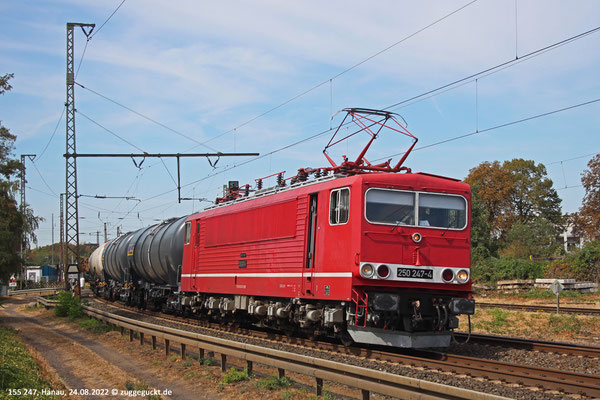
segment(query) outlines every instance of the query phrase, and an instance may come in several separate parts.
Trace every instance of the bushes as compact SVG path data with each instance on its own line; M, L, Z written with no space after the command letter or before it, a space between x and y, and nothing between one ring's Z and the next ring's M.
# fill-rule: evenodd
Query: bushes
M242 381L248 380L250 379L250 375L248 373L246 369L239 371L233 367L231 367L228 372L224 375L221 381L222 384L229 384Z
M473 280L478 283L484 283L493 284L499 280L516 279L534 279L543 277L547 266L546 263L522 259L500 258L491 257L480 261L476 264L472 266Z
M551 264L548 271L548 275L552 277L572 278L582 281L600 282L600 241L588 242L581 250L567 255L564 259L555 261Z
M79 322L79 326L91 332L98 334L104 333L108 332L112 330L111 326L98 320L89 318L91 319L86 319Z
M84 316L81 304L80 299L73 296L71 292L63 291L57 294L58 305L55 308L55 315L61 317L68 317L70 321L80 318Z

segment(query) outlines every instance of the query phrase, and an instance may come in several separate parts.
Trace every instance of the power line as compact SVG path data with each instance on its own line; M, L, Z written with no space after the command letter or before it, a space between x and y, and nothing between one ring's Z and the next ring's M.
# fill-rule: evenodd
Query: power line
M76 79L79 73L87 48L89 41L90 38L88 37L85 43L84 49L81 56L75 75L75 79Z
M61 113L60 117L57 123L51 136L41 153L37 158L38 160L44 155L50 144L55 135L64 115L65 109L66 111L66 106L64 106Z
M581 184L578 185L568 186L557 188L555 189L557 190L561 190L574 188L583 187L583 185Z
M109 16L101 25L96 31L94 34L92 34L88 40L88 41L92 39L106 24L115 14L121 7L125 2L127 0L123 0L119 5Z
M58 196L54 191L48 184L42 175L37 166L35 161L33 160L31 160L34 167L39 176L47 188L56 196Z
M588 154L567 159L553 162L545 164L548 165L558 164L561 163L571 161L583 158L586 158L594 156L600 153L600 152L593 152L595 153L590 153Z
M600 27L595 28L549 45L526 54L522 57L509 60L462 78L412 97L386 107L384 110L393 109L399 106L412 101L438 92L442 90L457 86L460 83L467 83L501 70L507 67L538 56L546 52L560 47L564 45L600 31Z
M434 26L478 1L474 0L447 14L431 23L406 36L392 44L370 56L358 62L335 75L323 81L262 113L253 117L246 121L203 142L200 142L190 137L148 117L122 104L84 86L76 82L77 85L113 103L134 113L139 116L163 127L179 135L195 142L200 146L204 146L210 149L215 150L205 145L208 143L247 125L264 116L302 97L326 84L330 84L335 79L355 69L376 57L388 51L398 45L426 30ZM103 27L101 26L96 33Z
M544 53L555 49L600 31L600 27L595 28L554 43L526 54L520 58L507 61L457 80L420 94L383 108L385 110L396 108L399 106L426 96L434 96L443 90L445 91L454 89L459 84L465 84L479 78L487 76L517 64L521 62L529 60ZM256 158L226 169L221 172L225 172L251 162L271 155L288 148L305 142L311 140L328 133L331 130L325 130L305 139L301 140L279 149L262 155ZM475 135L478 131L462 136L463 137ZM498 129L500 127L489 128L487 129ZM161 196L170 192L161 193ZM541 116L536 116L531 119L538 118ZM458 137L451 140L460 139ZM210 177L216 174L211 174ZM224 133L231 132L231 130Z
M328 84L335 79L353 70L374 58L388 51L398 45L446 19L478 1L479 0L473 0L465 5L440 18L420 29L403 38L372 55L362 60L331 77L298 94L274 107L240 124L233 128L207 140L204 144L223 136L249 124L262 117L290 103L319 88L324 85Z
M599 102L600 102L600 98L598 98L593 100L551 111L524 118L466 134L451 138L414 149L413 151L421 150L478 134L495 130L517 124L544 117L569 110ZM328 130L316 134L273 151L243 162L234 166L209 175L181 186L183 188L203 181L213 176L221 174L238 167L245 165L299 144L316 138L328 132ZM142 202L156 198L172 192L177 189L172 189L142 200ZM373 160L378 161L384 159L393 157L404 153L400 153Z
M144 150L132 143L117 134L95 121L79 110L76 110L76 112L84 117L88 120L107 132L124 142L135 148L143 153L145 152Z
M529 53L516 60L511 60L497 65L487 69L429 91L384 108L385 109L393 108L424 96L431 95L445 89L450 90L451 87L482 76L486 76L499 71L517 63L531 58L599 31L600 27L596 28ZM595 102L599 100L593 100L593 101L572 106L519 120L463 135L416 149L416 150L441 144L451 141L515 124L538 118ZM255 158L230 167L201 179L182 186L184 187L197 183L214 176L263 158L297 145L314 139L329 132L329 130L325 130L309 137L298 141ZM290 102L330 81L328 80L303 93L260 115L230 130L210 139L204 143L217 138L249 123ZM380 54L381 52L376 54L335 76L335 78ZM129 110L129 108L118 103L94 91L94 93ZM170 190L152 197L142 200L146 201L174 191ZM475 2L474 1L462 7L461 9ZM385 51L394 46L393 45L383 51Z
M176 134L211 150L217 152L217 150L192 137L170 127L164 124L125 105L83 85L77 82L74 83L82 88L108 101L133 113L144 119L145 119L155 124Z
M437 142L416 148L413 151L421 150L443 144L453 141L498 129L544 117L577 108L595 103L600 102L600 98L589 101L543 113L528 117L480 130L457 136ZM388 158L394 157L405 153L398 153L391 155L374 160L375 161L379 161Z

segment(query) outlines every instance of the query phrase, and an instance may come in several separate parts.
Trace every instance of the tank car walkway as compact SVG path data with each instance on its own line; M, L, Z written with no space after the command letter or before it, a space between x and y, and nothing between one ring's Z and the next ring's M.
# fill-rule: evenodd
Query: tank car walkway
M61 380L68 389L86 389L90 391L104 389L108 391L107 395L72 396L68 398L92 399L125 398L119 394L113 396L110 392L116 389L120 391L129 388L135 390L148 389L168 389L172 391L172 396L162 396L163 399L219 399L219 394L192 387L184 383L166 379L169 370L162 370L148 360L138 357L131 357L111 343L99 343L97 335L80 331L72 324L67 323L65 319L60 319L36 310L26 310L24 306L32 300L12 298L0 306L0 324L11 327L19 331L20 335L29 347L34 350L35 356L57 380Z

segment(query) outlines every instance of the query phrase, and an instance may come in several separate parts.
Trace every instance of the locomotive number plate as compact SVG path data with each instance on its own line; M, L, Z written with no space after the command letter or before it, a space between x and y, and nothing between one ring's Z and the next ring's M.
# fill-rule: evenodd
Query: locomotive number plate
M433 279L433 270L429 269L411 268L397 268L397 278L422 279Z

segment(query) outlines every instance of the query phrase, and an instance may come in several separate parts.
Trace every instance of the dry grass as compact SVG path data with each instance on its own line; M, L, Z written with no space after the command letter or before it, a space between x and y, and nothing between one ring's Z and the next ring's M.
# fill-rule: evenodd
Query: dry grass
M476 309L475 315L471 317L473 333L491 334L523 337L543 340L584 342L590 344L600 345L600 317L594 316L584 316L572 314L559 314L539 312L530 312L495 309ZM460 316L461 330L467 330L467 316Z

